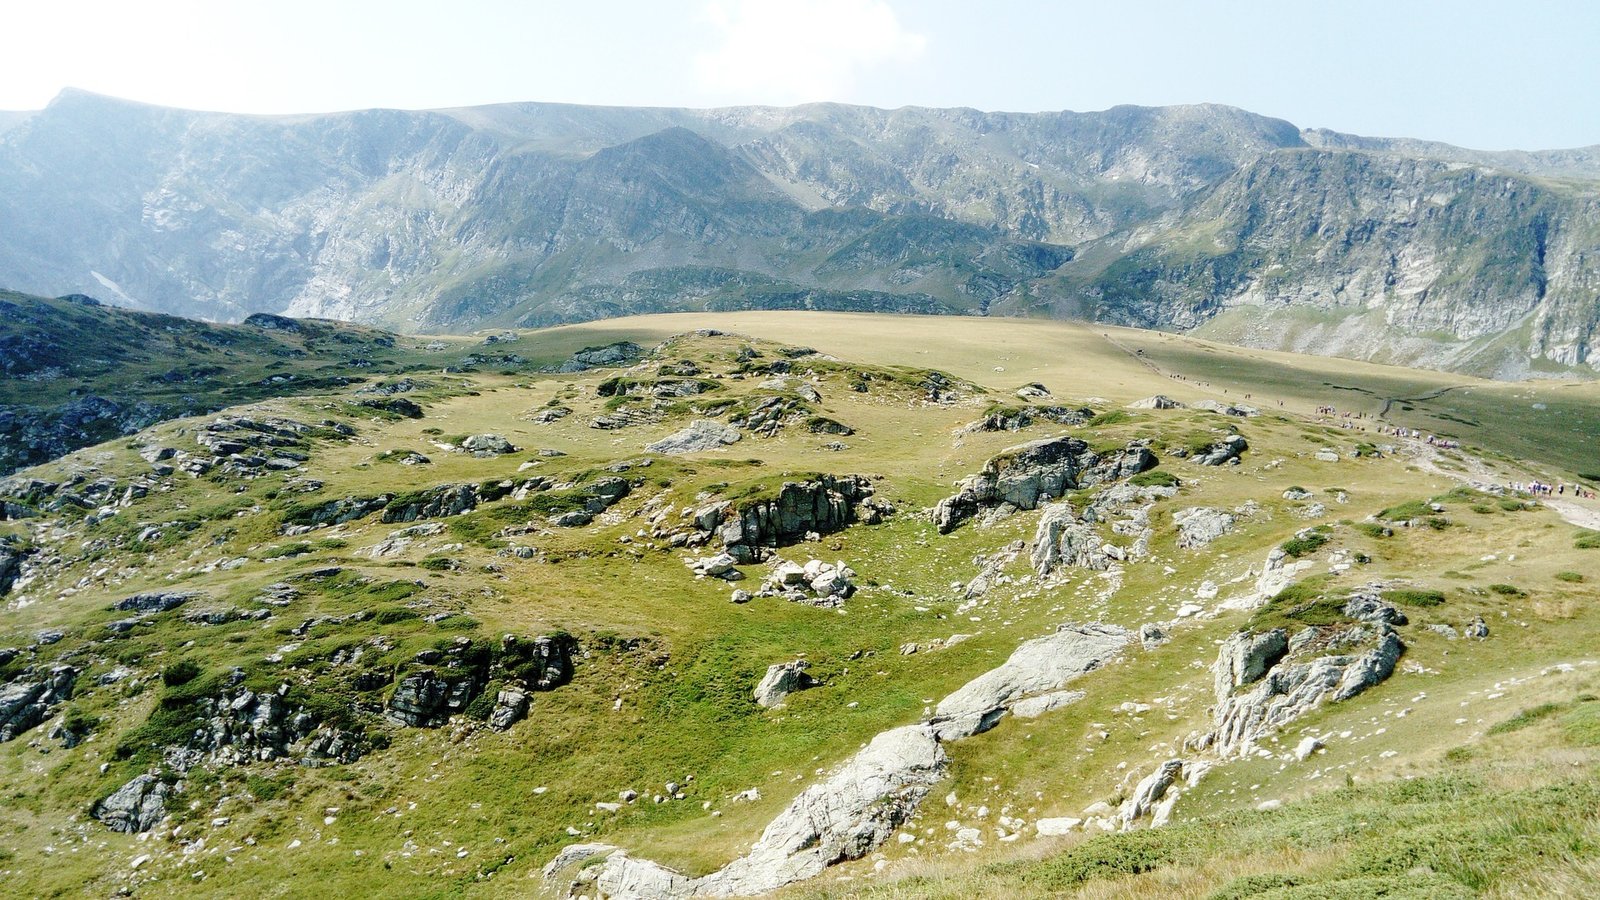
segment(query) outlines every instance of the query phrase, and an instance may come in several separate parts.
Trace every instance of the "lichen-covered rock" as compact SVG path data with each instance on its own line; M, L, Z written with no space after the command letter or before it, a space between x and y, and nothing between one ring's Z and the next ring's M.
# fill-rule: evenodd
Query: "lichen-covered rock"
M129 834L147 832L166 816L165 803L169 788L164 782L150 774L143 774L132 779L111 795L95 804L91 810L91 815L114 831Z

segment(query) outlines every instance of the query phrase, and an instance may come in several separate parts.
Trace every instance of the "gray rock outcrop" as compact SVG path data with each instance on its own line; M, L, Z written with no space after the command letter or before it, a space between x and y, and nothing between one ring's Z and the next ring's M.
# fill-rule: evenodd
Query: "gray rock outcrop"
M1236 517L1227 511L1205 507L1189 507L1173 513L1173 520L1178 528L1177 546L1189 549L1199 549L1207 546L1215 540L1229 533L1234 527Z
M819 683L806 672L810 664L802 660L771 665L754 691L755 703L764 708L772 708L782 705L788 695L814 687Z
M477 487L470 484L444 484L415 493L396 496L384 507L381 519L383 523L407 522L458 515L476 508L480 500Z
M1237 632L1225 639L1213 664L1214 690L1218 697L1225 696L1237 688L1256 682L1288 652L1288 637L1286 629L1278 628L1263 633Z
M942 740L955 740L988 730L1000 721L1012 702L1032 694L1058 690L1076 677L1100 667L1120 653L1133 636L1128 630L1111 624L1064 625L1056 633L1028 641L1019 646L1002 665L978 676L939 702L930 722Z
M1124 479L1155 467L1158 461L1149 448L1131 443L1126 449L1102 455L1078 438L1064 436L1032 442L1007 449L987 461L982 471L959 482L955 494L940 501L932 512L933 521L941 534L949 532L986 508L1008 504L1015 509L1030 510L1045 502L1061 497L1065 491Z
M108 797L94 804L91 813L94 818L104 823L113 831L129 834L147 832L166 816L165 803L169 787L154 775L144 774L132 779Z
M712 420L698 419L685 428L667 437L647 445L645 450L666 455L675 455L708 451L732 444L741 439L741 433L738 429Z
M871 480L861 475L825 476L818 479L799 482L784 482L775 497L747 501L740 504L718 504L705 508L695 518L696 527L715 535L729 552L742 562L754 561L763 555L763 548L779 547L805 539L808 534L822 535L839 531L861 518L882 515L882 506L871 499L874 492Z
M503 436L491 433L486 433L468 436L460 442L461 449L478 457L489 457L517 452L517 448Z
M1360 653L1317 656L1299 662L1294 658L1299 641L1291 641L1291 653L1272 666L1248 691L1235 691L1240 671L1236 657L1241 644L1252 636L1225 644L1216 667L1216 704L1213 708L1214 730L1187 743L1194 749L1212 748L1221 759L1249 753L1259 739L1277 731L1327 700L1335 702L1353 697L1390 677L1405 647L1395 632L1381 625L1372 646Z
M48 718L55 706L71 698L79 670L69 665L57 665L41 675L19 677L0 689L0 742L9 741L40 724Z
M1184 404L1165 395L1158 394L1127 404L1126 408L1140 410L1161 410L1180 409L1184 408Z
M1069 503L1064 501L1047 505L1036 527L1029 559L1038 575L1048 575L1062 568L1073 567L1102 571L1110 567L1113 559L1106 551L1104 542L1091 524L1077 519Z
M1190 461L1200 465L1213 466L1236 463L1248 448L1248 443L1242 435L1233 434L1207 445L1191 454Z
M1137 784L1132 793L1123 803L1117 815L1117 820L1122 830L1130 830L1138 820L1154 812L1158 805L1167 795L1169 790L1183 775L1185 765L1182 759L1173 759L1164 762Z

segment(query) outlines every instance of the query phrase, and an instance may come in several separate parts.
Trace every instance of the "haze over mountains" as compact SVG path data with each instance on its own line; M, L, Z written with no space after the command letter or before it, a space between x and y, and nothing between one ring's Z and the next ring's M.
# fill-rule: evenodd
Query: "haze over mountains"
M350 319L410 331L460 331L495 326L537 326L652 311L787 308L1071 317L1200 333L1245 344L1430 366L1505 378L1590 369L1600 314L1600 149L1488 153L1422 141L1363 138L1310 129L1225 106L1118 108L1096 113L988 113L965 109L878 109L828 104L695 110L612 108L529 103L424 112L384 110L278 117L186 112L68 90L41 112L0 116L0 286L41 293L84 292L118 304L231 322L258 311Z

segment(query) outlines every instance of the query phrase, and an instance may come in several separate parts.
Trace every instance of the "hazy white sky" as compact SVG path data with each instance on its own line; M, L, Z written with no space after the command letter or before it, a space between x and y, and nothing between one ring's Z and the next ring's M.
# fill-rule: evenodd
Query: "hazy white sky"
M504 0L277 0L270 2L163 0L76 0L62 3L0 3L0 32L8 36L0 73L0 109L39 109L65 85L166 105L245 112L305 112L380 106L424 108L525 100L631 105L703 106L831 100L885 106L962 106L1011 110L1102 109L1115 104L1227 103L1313 127L1434 139L1486 149L1567 147L1600 143L1600 2L1441 0L1188 0L1069 2L1065 0L595 0L568 3Z

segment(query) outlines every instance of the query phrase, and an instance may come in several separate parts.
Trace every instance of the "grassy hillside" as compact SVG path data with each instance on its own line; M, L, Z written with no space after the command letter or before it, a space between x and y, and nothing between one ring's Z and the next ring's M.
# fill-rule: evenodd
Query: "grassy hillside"
M788 313L654 316L526 333L484 349L525 359L523 368L413 374L419 418L365 406L356 383L234 407L228 415L311 426L270 451L294 465L160 472L138 452L166 446L195 457L217 414L170 421L22 473L59 487L20 500L39 515L0 522L0 535L31 554L0 615L0 646L20 649L0 669L14 683L61 663L81 669L73 696L0 750L0 866L17 895L131 892L138 896L526 896L542 889L541 868L566 844L599 840L697 876L736 858L796 795L882 730L923 720L932 704L1063 622L1164 623L1171 641L1123 655L1072 684L1082 700L948 745L949 774L889 843L788 892L795 896L1367 896L1380 888L1430 896L1595 890L1593 725L1600 558L1592 537L1537 501L1464 489L1452 472L1505 482L1557 477L1581 465L1588 421L1531 418L1504 397L1585 397L1591 386L1460 384L1435 374L1227 348L1165 335L1038 322ZM1208 723L1217 642L1294 606L1235 607L1273 548L1296 542L1309 597L1381 581L1409 618L1401 667L1383 684L1295 720L1260 754L1221 764L1183 794L1167 827L1109 835L1039 836L1034 822L1125 799L1135 782ZM985 557L1033 537L1040 512L1021 511L939 534L925 511L1004 448L1068 432L1107 452L1142 439L1178 491L1149 507L1150 556L1045 581L1024 553L998 565L987 594L965 596ZM772 563L745 563L740 583L695 576L684 560L713 552L670 543L708 502L752 503L817 473L865 475L893 515L776 548L777 559L845 561L860 590L836 609L730 593L759 585ZM570 683L532 692L527 718L502 732L487 727L480 703L438 728L406 727L384 715L405 676L498 652L504 636L571 636L579 646ZM352 762L184 760L197 703L244 689L272 694L359 739L366 751ZM146 771L171 782L166 821L143 835L116 834L88 815L92 804ZM1340 427L1314 410L1326 402L1425 428L1474 415L1459 453ZM971 430L993 406L1088 406L1087 425ZM699 417L741 426L737 443L675 457L644 449ZM769 711L750 695L769 665L799 658L822 684ZM1175 512L1191 506L1237 511L1235 527L1200 549L1179 546ZM478 505L457 515L395 518L437 485L472 485ZM1253 404L1261 416L1124 407L1155 393ZM589 371L536 371L622 339L644 346L645 356ZM1238 466L1203 466L1179 455L1237 432L1250 444ZM555 524L613 477L629 482L628 494L581 525ZM111 608L129 595L176 590L204 595L174 610L144 614ZM386 498L349 522L301 530L330 500ZM462 453L463 438L489 432L508 439L509 453ZM1487 639L1452 638L1427 626L1461 627L1481 616ZM749 416L772 407L788 411L768 435ZM1310 732L1327 746L1302 762L1290 751ZM85 737L73 747L49 735L56 723ZM954 834L971 827L983 845L952 848ZM1079 510L1105 490L1091 486L1068 497ZM1024 401L1015 391L1035 381L1051 395ZM852 434L811 431L819 418L843 424ZM619 415L643 424L593 427Z

